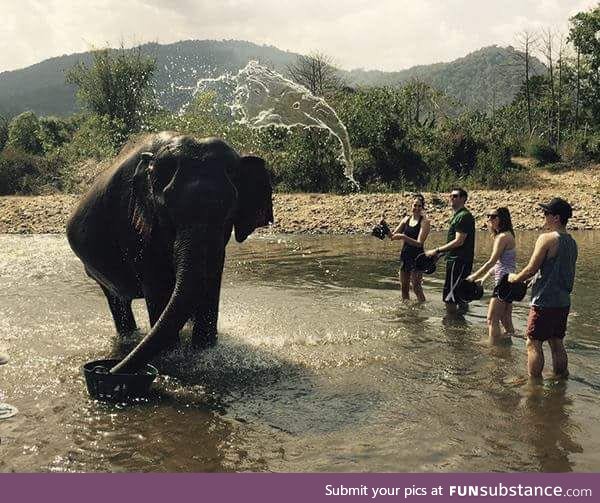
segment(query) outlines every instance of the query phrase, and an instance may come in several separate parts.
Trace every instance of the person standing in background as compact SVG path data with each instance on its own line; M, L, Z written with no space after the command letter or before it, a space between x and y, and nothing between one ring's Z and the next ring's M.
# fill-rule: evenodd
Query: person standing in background
M400 269L400 276L402 295L403 300L409 300L410 285L412 284L413 290L418 300L423 303L426 299L422 287L422 283L423 273L415 269L415 260L417 256L423 252L424 243L428 236L430 231L430 222L424 213L425 205L425 199L420 193L414 197L412 209L412 214L403 218L398 226L390 236L390 240L403 240L403 246L400 255L401 266Z
M551 349L554 373L558 376L568 377L568 358L563 342L566 333L567 321L571 303L571 293L573 288L578 250L576 242L565 228L572 215L572 208L568 202L561 198L554 198L546 204L540 204L544 215L544 228L547 232L542 233L537 239L533 253L527 266L518 273L509 275L508 281L512 283L525 281L533 277L531 305L525 335L527 339L528 372L531 377L541 378L544 365L543 342L548 341Z
M512 301L505 301L498 298L498 285L503 276L515 272L516 268L516 242L510 212L507 207L500 207L487 213L487 225L494 238L491 256L478 270L466 278L469 281L483 280L493 269L494 275L494 289L487 313L487 320L489 337L491 344L496 344L502 341L510 342L510 337L515 333L512 321ZM501 323L505 330L505 334L501 332Z
M448 313L456 313L459 309L464 310L469 305L456 297L455 290L461 281L471 274L474 257L475 235L475 221L473 216L465 206L468 196L467 192L461 188L454 188L449 195L450 204L454 213L450 221L446 244L432 250L424 252L428 257L435 257L442 253L446 253L446 273L443 291L443 299Z

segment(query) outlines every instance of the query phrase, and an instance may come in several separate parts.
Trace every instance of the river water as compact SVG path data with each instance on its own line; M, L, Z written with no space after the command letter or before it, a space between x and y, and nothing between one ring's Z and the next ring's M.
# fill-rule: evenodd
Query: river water
M581 249L567 343L572 378L565 382L546 378L543 384L531 383L526 379L524 341L517 337L511 347L489 347L485 340L487 295L462 318L445 319L441 295L443 267L425 282L426 304L401 303L397 278L398 244L362 236L333 237L269 236L253 237L242 245L230 244L223 283L219 345L201 354L183 346L158 360L162 372L147 403L127 406L109 405L89 399L80 368L86 361L104 357L120 347L101 290L86 276L62 235L0 236L0 346L7 348L12 360L0 369L0 399L20 408L17 416L0 422L0 471L469 471L600 471L600 310L598 274L600 232L574 233ZM521 266L533 248L535 233L518 233ZM523 333L528 307L522 303L514 307L516 331ZM478 258L487 258L491 240L483 233L478 235ZM135 310L140 326L148 330L143 303L136 301ZM432 245L443 242L441 234L430 237Z

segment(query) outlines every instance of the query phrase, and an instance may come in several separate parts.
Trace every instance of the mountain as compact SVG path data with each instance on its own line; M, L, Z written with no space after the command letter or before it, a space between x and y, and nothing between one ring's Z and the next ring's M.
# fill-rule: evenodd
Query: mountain
M241 41L184 41L166 45L154 44L145 44L139 47L143 53L156 57L157 69L155 77L155 86L162 104L173 109L180 100L178 88L194 86L200 77L215 77L227 71L236 71L246 65L249 60L256 59L277 70L283 71L285 66L296 59L297 54L286 52L270 46L263 46ZM68 115L78 110L74 87L65 83L65 73L78 62L90 63L92 59L92 52L85 52L48 59L24 69L0 73L0 115L12 116L26 110L32 110L40 115Z
M494 106L500 106L510 103L520 88L524 79L524 54L510 46L506 48L490 46L478 50L451 62L417 66L397 72L390 72L355 70L348 72L349 80L356 85L397 85L414 79L424 81L461 102L481 110L487 110ZM546 72L546 68L537 58L531 58L530 75L539 75Z
M521 54L512 47L504 48L492 46L484 48L451 62L417 66L397 72L386 72L374 70L354 70L341 72L350 85L398 85L411 79L423 80L462 102L480 109L487 109L493 101L498 106L509 102L520 87L522 80L522 65L517 64ZM204 77L215 77L226 72L235 72L254 59L279 72L285 72L286 65L293 63L299 54L281 50L275 47L240 41L189 40L166 45L148 44L140 46L143 52L155 57L157 62L157 72L155 76L155 87L162 105L176 111L188 97L197 80ZM40 115L68 115L78 110L74 88L65 83L65 73L78 62L91 63L92 57L91 52L54 57L23 69L0 73L0 115L10 117L26 110L32 110ZM534 74L545 72L544 65L534 58L532 66Z

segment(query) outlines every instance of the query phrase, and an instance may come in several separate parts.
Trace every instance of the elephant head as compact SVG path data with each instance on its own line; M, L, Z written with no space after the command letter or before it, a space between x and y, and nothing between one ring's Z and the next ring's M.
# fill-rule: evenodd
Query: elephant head
M163 297L165 306L154 321L151 316L152 329L143 339L112 372L119 372L134 369L149 359L192 317L204 319L216 331L216 321L220 284L226 245L234 227L237 242L242 242L257 228L273 222L272 194L269 174L262 159L254 156L240 156L224 141L217 139L197 140L189 136L163 133L134 153L136 164L130 179L129 219L132 231L135 253L130 253L142 275L152 276L153 254L171 253L175 282L172 292L160 292L161 286L141 278L145 296ZM157 247L155 242L170 243L168 247Z

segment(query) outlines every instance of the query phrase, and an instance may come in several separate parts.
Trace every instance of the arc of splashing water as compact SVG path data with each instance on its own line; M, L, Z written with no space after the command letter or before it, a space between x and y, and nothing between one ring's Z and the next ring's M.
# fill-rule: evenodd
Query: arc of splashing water
M205 91L215 85L225 84L235 86L228 106L237 122L257 129L273 126L291 128L296 127L325 129L339 141L342 152L339 158L345 164L344 174L358 189L358 184L353 177L353 165L351 157L351 148L347 130L335 111L324 99L315 96L306 88L261 65L256 61L251 61L234 76L228 74L218 77L199 80L193 91L193 95ZM186 111L184 106L180 112Z

